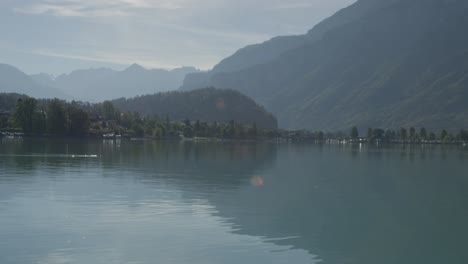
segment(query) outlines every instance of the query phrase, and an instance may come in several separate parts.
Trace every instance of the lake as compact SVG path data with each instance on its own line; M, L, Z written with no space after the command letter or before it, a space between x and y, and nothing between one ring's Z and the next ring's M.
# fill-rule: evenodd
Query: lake
M386 146L273 143L168 142L37 139L4 139L0 142L0 263L237 263L252 263L403 264L468 263L468 148L459 146L396 145Z

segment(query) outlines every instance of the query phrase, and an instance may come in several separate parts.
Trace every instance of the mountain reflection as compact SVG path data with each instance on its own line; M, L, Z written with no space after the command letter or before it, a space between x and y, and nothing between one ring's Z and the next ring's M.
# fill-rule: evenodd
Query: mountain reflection
M463 248L468 242L468 212L465 207L468 202L468 179L466 175L467 152L453 147L402 146L380 147L362 146L304 145L264 143L163 142L98 141L94 142L70 141L31 140L20 142L2 143L3 165L27 167L30 171L40 166L81 168L88 163L101 166L103 177L130 177L150 187L162 183L181 191L184 200L203 198L216 208L213 214L222 218L232 226L232 233L261 237L280 245L305 250L325 263L354 263L358 264L391 263L466 263L468 252ZM94 159L74 158L7 156L14 153L95 154L100 158ZM132 193L129 199L144 199L137 193Z
M468 181L466 177L465 160L457 159L459 151L439 147L430 150L430 155L424 149L399 147L359 149L355 147L321 146L280 146L274 166L261 172L266 182L261 188L245 187L234 193L218 193L209 200L217 206L221 216L232 220L238 228L239 233L273 238L294 237L288 240L277 240L277 244L286 244L307 250L312 254L316 254L325 263L463 263L468 259L468 253L463 249L467 242L468 228L465 224L468 219L466 207L468 200ZM446 161L440 163L440 156L447 156Z

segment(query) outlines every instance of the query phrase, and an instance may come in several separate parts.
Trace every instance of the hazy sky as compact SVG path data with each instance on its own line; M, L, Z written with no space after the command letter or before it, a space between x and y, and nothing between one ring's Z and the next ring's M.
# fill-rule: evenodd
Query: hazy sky
M230 55L238 49L249 44L261 42L278 35L303 34L317 23L356 0L0 0L0 63L11 64L28 73L44 72L58 74L80 68L101 67L111 67L119 70L133 63L137 63L149 68L172 68L182 66L193 66L203 69L209 69L223 58Z

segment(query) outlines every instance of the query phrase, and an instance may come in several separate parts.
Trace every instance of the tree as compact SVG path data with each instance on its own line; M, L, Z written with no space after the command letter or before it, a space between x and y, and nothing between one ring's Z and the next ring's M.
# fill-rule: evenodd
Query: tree
M168 115L166 115L165 126L165 128L167 131L171 131L171 125L170 120Z
M158 129L160 132L160 137L166 137L167 133L167 131L164 125L160 124L158 124Z
M144 130L142 126L139 122L135 122L133 123L131 128L134 133L135 136L138 137L143 137L144 135Z
M15 110L14 117L15 122L25 133L29 133L33 132L33 124L37 103L36 99L32 98L27 98L23 99L18 99Z
M425 140L427 137L427 132L425 128L421 128L420 133L420 135L421 139Z
M67 110L68 114L69 123L68 126L68 130L71 135L82 136L88 133L90 123L88 113L77 107L72 105L70 105Z
M66 134L66 130L67 118L64 103L58 99L53 99L48 103L47 116L47 127L49 132L53 134Z
M184 121L185 126L190 126L191 124L191 122L190 121L187 117Z
M319 141L323 141L324 139L324 132L322 131L318 131L316 135L316 137Z
M373 132L373 138L375 139L382 140L384 139L385 131L382 129L374 129Z
M33 116L33 129L32 127L33 132L38 133L42 133L46 132L47 128L47 121L46 116L44 111L36 111Z
M147 137L151 137L155 135L156 134L155 131L157 130L159 133L159 129L154 129L153 127L149 126L145 126L144 132L144 136Z
M7 128L8 126L8 116L2 115L0 115L0 129L3 128Z
M414 127L411 127L410 130L410 138L411 140L415 140L416 138L416 131Z
M459 140L463 141L467 141L468 139L468 131L462 130L461 130L458 136Z
M251 138L256 138L258 133L258 129L256 123L254 123L250 129L248 131L248 136Z
M113 103L109 101L104 101L102 105L102 114L104 119L107 120L113 120L115 117L115 109Z
M448 133L444 128L441 132L440 139L441 140L443 141L448 139Z
M400 131L400 139L403 140L407 140L407 130L405 128L401 128Z
M433 141L436 140L436 136L435 133L431 132L429 135L429 140Z
M357 127L355 125L353 128L352 126L351 133L351 138L353 139L357 139L359 136L359 132Z
M368 128L367 135L367 137L370 141L372 139L373 131L373 129L372 128Z
M202 134L200 122L199 120L196 120L194 127L194 130L195 136L202 136Z
M386 141L389 142L393 140L394 140L394 132L392 130L388 129L385 131L385 135L384 136Z

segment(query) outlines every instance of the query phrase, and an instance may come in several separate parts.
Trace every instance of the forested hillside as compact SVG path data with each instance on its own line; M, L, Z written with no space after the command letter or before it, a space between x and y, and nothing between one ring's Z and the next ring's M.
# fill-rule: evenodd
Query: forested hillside
M207 88L188 92L176 91L143 96L127 99L120 99L112 101L115 106L119 111L124 112L128 111L132 112L136 112L143 116L158 116L162 118L168 117L172 120L182 120L186 119L195 120L199 120L207 122L228 122L232 120L245 124L255 124L261 128L277 128L277 123L276 118L259 105L253 100L242 94L236 91L230 90L220 90L212 88Z
M0 93L0 131L20 131L28 134L39 135L81 136L90 135L100 136L108 134L132 137L167 138L177 138L181 135L188 137L195 137L254 139L259 136L275 137L274 131L277 127L277 120L251 99L235 91L209 88L192 92L171 92L113 101L105 101L101 103L90 103L73 101L69 102L57 99L37 99L23 95L11 93L5 94Z

